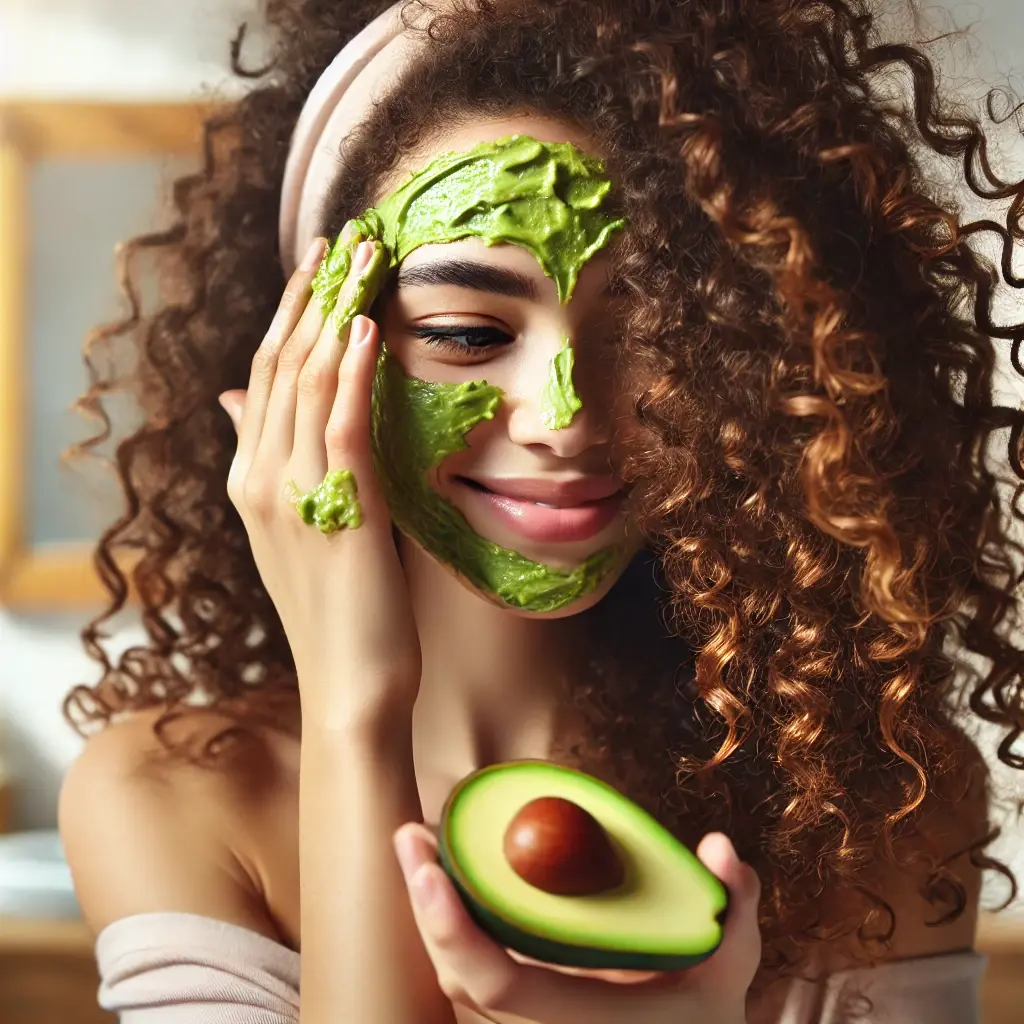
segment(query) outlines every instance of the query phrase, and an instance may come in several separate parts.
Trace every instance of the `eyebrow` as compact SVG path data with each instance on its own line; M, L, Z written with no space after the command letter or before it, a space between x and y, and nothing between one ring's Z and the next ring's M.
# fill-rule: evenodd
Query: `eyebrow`
M507 269L484 263L461 259L446 259L410 267L402 266L399 270L396 284L400 287L447 285L534 301L538 299L538 291L534 282L529 276Z

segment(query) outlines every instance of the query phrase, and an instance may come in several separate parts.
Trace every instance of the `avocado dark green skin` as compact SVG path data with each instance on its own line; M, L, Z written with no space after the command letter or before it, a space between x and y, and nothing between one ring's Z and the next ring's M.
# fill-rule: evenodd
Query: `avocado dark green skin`
M438 837L439 859L471 917L479 927L501 945L539 961L556 965L594 969L609 969L670 972L691 967L709 958L716 951L717 945L697 955L645 954L584 946L553 941L521 930L502 918L498 912L480 904L471 894L452 853L448 831L448 812L463 785L477 773L473 773L456 785L447 799L442 812ZM728 912L727 904L718 918L724 921Z

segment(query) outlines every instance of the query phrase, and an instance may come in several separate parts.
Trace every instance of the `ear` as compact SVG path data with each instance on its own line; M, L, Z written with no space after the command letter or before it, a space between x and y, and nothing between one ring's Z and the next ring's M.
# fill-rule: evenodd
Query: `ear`
M237 389L224 392L218 396L218 401L231 420L237 433L242 416L246 395L246 391Z

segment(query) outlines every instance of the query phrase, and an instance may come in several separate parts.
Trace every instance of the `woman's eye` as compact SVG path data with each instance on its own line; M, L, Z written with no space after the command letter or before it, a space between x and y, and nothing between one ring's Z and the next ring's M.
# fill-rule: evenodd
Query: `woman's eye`
M509 344L515 339L511 335L494 327L449 325L434 325L413 328L413 334L428 344L461 354L478 354L490 349Z

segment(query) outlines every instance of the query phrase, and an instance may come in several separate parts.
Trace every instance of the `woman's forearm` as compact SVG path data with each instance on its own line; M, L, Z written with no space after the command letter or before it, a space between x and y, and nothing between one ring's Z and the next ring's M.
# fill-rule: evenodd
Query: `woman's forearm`
M392 847L392 834L403 822L423 820L413 764L411 720L375 730L325 723L303 713L300 778L301 969L301 1024L335 1024L339 1021L363 1024L454 1024L452 1006L437 986L436 976L417 931L403 878Z

